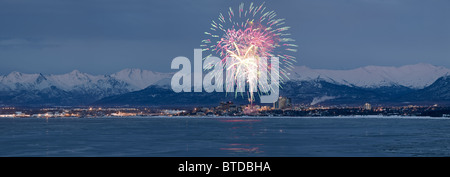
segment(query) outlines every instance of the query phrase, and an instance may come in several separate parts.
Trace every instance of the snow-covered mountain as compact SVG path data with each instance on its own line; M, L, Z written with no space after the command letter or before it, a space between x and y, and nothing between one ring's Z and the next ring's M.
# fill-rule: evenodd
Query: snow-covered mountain
M6 91L7 90L25 90L42 89L46 88L50 86L45 77L41 74L26 74L18 72L11 72L11 73L5 76L0 76L0 90Z
M138 69L125 69L110 75L92 75L75 70L69 73L58 75L28 74L17 72L12 72L8 75L0 76L0 90L6 91L9 90L40 90L54 86L59 89L66 91L85 89L89 90L94 89L119 89L129 91L141 90L151 85L169 84L173 73L164 73ZM387 86L403 86L415 89L420 89L430 85L439 78L443 76L450 75L450 69L443 67L420 63L415 65L409 65L398 67L374 66L369 66L348 70L338 70L312 69L305 66L296 66L289 74L290 81L300 81L321 80L336 84L368 88L375 88Z
M144 89L145 88L156 83L161 80L170 78L172 77L172 73L163 73L150 71L146 70L136 69L125 69L123 70L118 72L111 75L111 77L124 82L128 84L134 88L138 90Z
M0 76L0 104L16 104L25 105L37 103L40 104L60 104L69 105L86 104L105 97L122 94L143 89L148 86L160 80L169 78L171 74L155 72L137 69L126 69L110 75L92 75L75 70L69 73L57 75L28 74L17 72L13 72L7 75Z
M0 76L0 91L35 90L41 90L53 86L64 91L83 90L94 90L92 89L103 90L120 89L128 92L143 89L162 79L170 78L172 74L166 73L161 73L138 69L126 69L110 75L92 75L75 70L69 73L58 75L28 74L17 72L12 72L9 74L4 76Z
M286 82L280 92L296 100L301 100L315 104L325 102L334 101L338 103L354 102L355 100L366 101L370 99L383 102L394 97L405 100L397 96L410 93L416 95L415 90L419 91L429 87L439 79L450 75L450 69L428 64L418 64L398 67L369 66L348 70L336 70L314 69L303 66L296 66L289 74L290 81ZM0 77L0 104L13 104L22 105L37 104L70 105L89 104L104 98L115 96L116 100L124 100L117 103L127 103L122 95L134 92L142 93L135 96L145 103L153 103L155 98L147 98L147 93L155 94L155 89L161 89L171 93L170 83L173 73L163 73L137 69L125 69L116 73L108 75L92 75L75 70L69 73L57 75L29 74L14 72ZM179 100L175 94L168 94L162 101L169 99L169 95L174 96L174 101ZM185 93L186 100L191 100L190 95ZM137 91L147 89L142 92Z
M387 86L403 86L415 89L423 88L430 85L442 76L450 75L450 69L444 67L436 66L429 64L420 63L413 65L407 65L399 67L375 66L369 66L348 70L337 70L313 69L303 66L296 66L290 73L289 78L293 81L306 81L318 79L333 83L350 86L354 86L368 88L377 88Z

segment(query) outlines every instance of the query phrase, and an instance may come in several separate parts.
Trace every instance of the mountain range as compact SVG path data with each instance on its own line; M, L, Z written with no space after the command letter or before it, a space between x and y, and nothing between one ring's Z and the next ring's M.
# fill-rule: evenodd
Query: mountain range
M399 67L385 66L369 66L348 70L335 70L313 69L303 66L296 66L291 72L290 79L296 81L307 81L317 79L323 80L332 83L343 85L367 88L376 88L395 85L402 86L414 89L420 89L430 85L439 78L443 76L450 75L450 69L444 67L431 65L431 64L420 63L413 65L407 65Z
M28 74L17 72L12 72L6 75L0 76L0 104L5 105L40 106L48 106L57 105L61 106L98 105L110 105L119 106L128 105L161 106L206 105L216 105L221 101L233 101L237 103L246 103L246 99L240 96L235 97L235 94L215 93L176 93L171 90L169 84L173 73L166 73L137 69L125 69L116 73L108 75L92 75L75 70L69 73L60 75ZM312 69L305 66L297 66L288 73L290 80L283 84L280 95L292 98L293 103L314 105L318 104L339 105L358 105L368 102L376 104L450 104L450 69L443 67L420 63L398 67L382 66L369 66L348 70L336 70Z
M150 85L154 84L158 81L162 79L171 77L172 74L156 72L138 69L125 69L116 73L109 75L92 75L75 70L67 74L55 75L32 74L28 74L17 72L12 72L8 75L0 76L0 104L9 105L86 105L100 99L105 97L127 93L143 89Z

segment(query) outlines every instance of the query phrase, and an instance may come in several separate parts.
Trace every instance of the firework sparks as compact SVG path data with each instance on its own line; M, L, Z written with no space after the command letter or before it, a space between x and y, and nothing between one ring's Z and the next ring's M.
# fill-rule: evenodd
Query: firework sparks
M202 41L202 52L210 52L205 58L214 55L219 55L224 65L227 72L227 78L234 78L230 80L235 83L237 87L235 96L239 92L243 93L244 86L240 84L240 80L244 79L249 89L247 93L250 102L254 101L254 93L261 94L266 93L273 88L259 84L259 91L257 88L257 81L259 77L266 77L261 75L268 72L261 72L261 68L267 71L271 71L271 64L267 65L267 61L272 57L278 57L280 62L278 79L280 78L281 83L288 78L287 71L291 69L296 58L288 53L296 52L297 45L293 44L294 40L288 37L290 34L286 31L290 28L285 25L284 19L276 18L276 13L273 11L267 11L264 3L256 7L252 2L247 8L242 2L236 11L230 7L225 15L220 13L217 20L212 20L210 30L206 32L207 38ZM229 90L233 90L234 88L227 88ZM230 85L235 86L227 83L227 87Z

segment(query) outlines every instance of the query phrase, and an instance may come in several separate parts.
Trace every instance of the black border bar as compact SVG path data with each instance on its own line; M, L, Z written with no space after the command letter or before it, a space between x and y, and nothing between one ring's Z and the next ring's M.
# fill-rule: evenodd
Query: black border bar
M404 158L390 157L310 157L2 157L0 162L5 174L21 172L29 172L39 174L74 175L109 175L120 176L124 175L128 176L132 175L147 176L262 176L297 176L352 175L361 176L374 175L415 174L422 172L428 176L433 173L442 172L446 173L450 164L450 158L408 157ZM197 171L180 171L180 168L186 164L192 167L190 164L200 164ZM201 164L211 164L211 169L208 174L202 168ZM224 168L224 163L229 166ZM235 167L232 171L232 163ZM269 168L265 167L268 163Z

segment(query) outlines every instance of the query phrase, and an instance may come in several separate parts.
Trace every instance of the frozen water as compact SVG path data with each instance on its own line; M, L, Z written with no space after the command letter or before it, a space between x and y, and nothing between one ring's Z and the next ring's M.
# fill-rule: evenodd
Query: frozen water
M52 118L48 119L26 118L0 118L0 156L165 156L176 156L180 157L195 156L292 156L299 157L314 156L450 156L450 119L412 118L358 118L354 117L340 118L164 118Z

